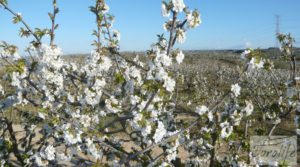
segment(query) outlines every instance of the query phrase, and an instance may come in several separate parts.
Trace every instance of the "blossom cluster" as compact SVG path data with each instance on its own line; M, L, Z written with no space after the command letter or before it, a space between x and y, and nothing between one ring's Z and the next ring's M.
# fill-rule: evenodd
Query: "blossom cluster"
M41 42L39 37L26 48L29 55L26 59L19 56L17 47L4 43L0 45L0 56L4 62L8 63L5 69L8 73L4 78L5 82L15 91L7 96L6 86L0 85L1 111L9 108L21 110L22 116L22 125L26 133L26 137L20 139L22 150L13 152L22 165L32 165L43 166L56 165L63 161L71 162L84 154L91 159L83 163L99 163L106 159L109 165L116 166L129 165L132 160L134 165L165 166L173 166L181 148L188 154L184 164L191 166L213 164L217 157L214 153L218 146L217 141L233 143L237 134L244 143L246 138L240 136L238 129L243 119L251 118L254 111L258 110L252 98L255 94L247 94L252 85L258 85L253 76L265 70L272 70L273 66L271 62L261 55L259 51L248 49L240 56L245 63L246 68L237 79L232 80L225 93L215 90L207 90L207 77L202 77L201 84L195 85L196 89L203 89L202 93L207 97L208 91L212 91L215 96L206 100L216 102L212 107L200 98L191 99L186 103L187 109L178 105L183 102L178 102L178 86L185 77L175 68L183 63L185 56L183 51L174 47L176 42L184 43L186 39L186 32L190 29L198 27L201 23L199 10L190 10L183 0L170 0L162 2L162 15L167 19L163 25L167 35L158 35L158 40L144 56L136 56L132 59L122 55L119 51L120 32L113 28L114 18L109 12L109 7L104 0L97 0L95 6L90 9L96 16L97 29L92 34L97 38L93 44L95 48L79 63L66 61L61 48L53 43L49 45ZM263 112L267 118L274 121L276 125L280 123L283 111L290 108L299 111L300 103L296 100L299 92L293 82L287 82L285 88L286 96L278 98L271 106L263 106L270 111ZM7 163L9 151L12 145L18 150L17 142L12 138L7 137L5 130L0 140L0 147L3 151L0 155L2 166ZM5 119L0 119L0 126L9 131L13 123ZM244 164L237 156L233 155L231 165ZM32 140L37 134L42 136L37 143L38 148L32 146ZM182 118L180 114L189 114L193 119ZM259 89L263 89L271 84L260 85ZM23 20L20 14L16 14L16 19ZM160 155L151 154L157 150L161 151ZM300 116L296 116L295 123L299 127L298 120ZM275 89L269 94L273 95L279 90ZM300 78L293 77L295 82ZM10 102L12 105L1 105ZM26 111L28 107L34 111Z
M96 47L81 65L73 62L68 62L64 60L62 49L55 45L49 45L35 41L25 50L29 53L30 59L20 57L16 47L5 43L1 48L0 53L2 58L14 66L8 75L8 80L16 93L9 97L14 101L12 107L31 106L37 108L37 112L29 112L29 119L23 122L28 132L28 140L32 134L36 133L36 129L40 129L42 137L39 149L34 149L25 147L24 158L21 163L42 166L53 164L63 161L70 161L81 153L87 154L96 160L102 159L107 149L113 154L118 155L121 160L125 158L129 159L130 155L124 154L115 154L118 149L118 145L122 145L123 141L108 134L114 134L115 129L111 126L116 122L122 124L122 132L136 134L127 136L138 146L142 148L149 147L156 144L167 152L165 162L169 164L176 159L178 147L181 143L177 138L176 142L159 143L171 136L176 135L179 131L176 127L174 113L174 105L171 101L176 84L173 73L168 69L176 62L181 65L185 54L179 49L173 50L174 41L182 43L186 40L185 34L188 28L195 28L201 23L198 11L185 12L186 16L185 20L181 21L176 17L187 8L182 0L173 0L169 2L163 2L164 17L171 14L175 17L165 24L171 24L168 30L170 34L170 39L160 38L152 48L152 52L147 55L147 62L141 61L139 57L135 57L133 61L129 61L118 53L120 36L118 31L112 29L114 20L109 13L109 6L103 1L97 1L96 6L90 9L96 14L98 29L92 33L98 40L93 43ZM61 152L56 143L61 143L67 151ZM110 116L116 121L110 123L106 121ZM23 19L21 15L17 15L18 22ZM0 94L5 93L1 85ZM42 122L42 126L36 125ZM103 40L103 43L98 43Z

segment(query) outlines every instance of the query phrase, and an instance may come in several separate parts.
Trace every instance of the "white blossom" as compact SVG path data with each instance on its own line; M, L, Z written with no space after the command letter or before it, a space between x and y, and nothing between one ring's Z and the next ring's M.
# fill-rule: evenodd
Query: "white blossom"
M32 131L33 132L36 127L37 126L33 124L29 127L29 131Z
M169 31L168 24L166 23L164 23L163 26L164 31Z
M80 118L80 122L83 126L84 127L86 128L90 126L91 122L91 117L88 115L81 115Z
M113 30L112 33L113 33L113 37L115 37L119 42L121 39L121 35L119 31L117 30Z
M69 95L68 93L67 98L69 102L74 103L75 101L75 97L70 94Z
M62 51L62 49L58 47L56 47L50 46L46 44L41 44L43 45L39 48L42 53L43 57L48 58L46 59L50 60L52 55L53 59L56 59L63 54Z
M196 107L196 111L194 111L200 115L200 116L206 113L206 111L207 113L209 109L205 106L203 105L199 107Z
M282 121L281 120L280 118L276 118L275 121L274 119L272 123L274 124L278 124Z
M109 97L111 98L105 100L106 108L108 112L113 113L117 113L121 111L121 109L119 107L119 101L113 96Z
M214 117L213 118L213 114L210 110L208 113L208 118L210 122L212 122Z
M200 15L199 13L195 11L193 13L192 11L188 13L186 17L188 25L190 28L194 28L199 26L201 24Z
M129 76L136 80L138 84L141 84L142 82L142 76L140 70L139 70L135 67L133 66L128 69Z
M251 49L246 49L241 55L240 57L242 60L246 60L247 56L251 53L252 50Z
M166 156L167 161L171 163L171 161L176 159L177 155L177 150L180 144L178 140L178 139L175 141L175 145L165 151L168 153L167 158Z
M183 29L179 29L176 31L176 35L178 43L182 44L183 43L185 42L186 38L186 34L184 30Z
M0 85L0 96L2 94L3 96L5 92L1 84Z
M241 87L237 84L235 84L231 86L231 90L235 97L238 97L240 95Z
M140 98L141 97L137 96L133 95L135 96L131 95L130 97L130 101L133 106L137 104L140 100Z
M183 1L184 0L172 0L173 8L174 11L178 13L184 11L182 10L186 7Z
M246 99L245 103L246 101L246 107L242 110L246 113L246 117L247 116L251 115L254 109L254 107L251 101L247 101Z
M166 162L162 162L158 167L169 167L170 165L170 164Z
M8 49L1 49L0 47L0 58L6 58L4 59L8 58L11 58L13 60L17 60L21 58L21 57L18 52L18 48L16 46L13 51Z
M41 157L44 159L51 161L55 159L55 147L54 149L53 145L48 145L45 149L40 152Z
M233 127L226 121L220 124L221 129L222 127L221 134L221 138L226 138L230 136L233 130Z
M260 59L260 60L254 57L253 56L249 63L249 68L252 69L260 69L264 67L264 63L265 63L263 59Z
M170 66L172 63L172 59L165 53L167 52L157 52L156 58L155 61L157 64L161 64L160 63L164 65L165 66Z
M151 126L148 121L147 124L144 128L143 126L141 133L142 133L142 136L146 136L150 134L151 134L152 127Z
M6 162L3 158L0 162L0 167L4 167L4 166Z
M103 14L108 13L110 8L109 7L105 2L103 5L103 6L102 12L105 13Z
M63 153L56 153L56 160L66 162L66 161L70 161L71 160L71 156L68 156Z
M167 132L164 125L161 121L158 121L158 126L153 137L155 143L157 143L161 141L163 139Z
M164 80L163 88L164 87L165 87L167 91L172 92L174 89L176 84L175 80L169 77L166 77Z
M102 151L96 148L96 146L90 138L86 138L88 139L85 139L87 143L86 146L87 144L89 154L93 156L96 160L101 159L103 155Z
M164 68L160 67L157 68L158 72L156 72L155 77L155 79L160 81L163 80L168 77L168 74ZM152 77L152 72L151 75Z
M259 69L260 69L264 67L264 60L260 60L258 64L255 66Z
M11 84L11 85L17 87L18 89L22 89L21 83L20 79L21 81L21 78L18 72L13 72L11 76L11 81L12 79Z
M102 94L100 91L96 92L91 90L88 88L86 88L84 92L85 94L85 98L82 100L86 103L92 106L93 106L97 105L100 101L100 97L102 96L98 96Z
M45 114L44 114L40 112L38 112L38 117L44 120L45 118Z
M178 52L176 56L176 60L178 64L181 64L184 58L184 55L182 51L181 51L179 52Z
M48 166L48 161L43 160L39 154L36 154L31 158L35 160L34 163L35 161L36 165L41 167Z
M164 3L162 3L162 16L165 17L169 17L170 16L170 12L167 8L166 4Z
M105 56L103 57L102 58L103 63L102 61L101 65L101 70L106 71L108 71L112 65L112 62L111 61L108 57Z
M75 135L74 135L67 130L65 130L64 133L64 138L66 142L67 145L72 145L82 141L81 138L81 136L79 136L83 133L81 132L79 132Z

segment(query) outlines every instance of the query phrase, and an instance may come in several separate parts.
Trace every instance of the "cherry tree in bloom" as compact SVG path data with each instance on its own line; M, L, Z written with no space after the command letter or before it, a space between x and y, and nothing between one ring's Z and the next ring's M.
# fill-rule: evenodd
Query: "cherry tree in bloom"
M59 27L55 20L56 16L59 12L57 2L53 0L53 13L49 13L52 28L40 29L33 29L26 23L21 15L13 11L6 0L0 0L0 6L12 14L14 23L21 23L20 35L24 37L33 38L26 50L28 54L28 59L19 56L17 47L2 41L0 48L0 56L7 65L5 69L7 74L2 80L6 83L0 85L0 111L17 110L22 117L20 124L26 135L18 141L15 136L13 122L5 117L0 119L1 134L0 141L1 155L1 166L10 164L9 154L13 154L21 166L57 166L62 162L73 163L80 158L76 165L89 166L95 165L126 166L176 166L176 161L181 158L178 153L183 149L187 156L181 163L187 166L215 166L218 161L216 151L219 140L225 143L236 136L240 130L241 120L249 118L256 108L250 95L241 91L240 85L247 85L250 79L243 79L251 76L251 70L258 73L264 70L271 70L273 65L250 49L242 54L245 67L238 77L229 84L228 92L213 92L218 95L204 99L188 99L189 102L179 101L178 87L181 81L180 69L174 68L184 62L185 54L174 44L186 42L186 34L190 29L198 27L201 23L199 10L190 10L182 0L176 0L162 1L162 14L166 19L163 24L165 31L150 48L143 57L137 56L131 59L120 53L119 43L121 35L113 26L115 20L110 11L108 4L103 0L96 0L90 10L95 16L96 27L92 34L95 39L92 43L94 47L90 54L78 63L64 60L63 49L55 44L55 30ZM296 99L298 91L291 82L287 84L286 92L288 95L277 102L279 110L283 110L292 106L300 106ZM278 113L266 112L267 117L279 124L282 117ZM181 116L189 115L192 119L180 120ZM208 91L205 87L197 86L204 89L203 93L205 97ZM50 38L49 45L45 41L46 34ZM292 52L286 48L286 53L289 57ZM210 106L205 100L216 102ZM35 136L40 136L37 142L33 143ZM231 155L232 159L237 161L237 156ZM7 84L13 91L7 91ZM189 107L184 108L179 105L185 104ZM294 81L296 76L291 75ZM246 163L242 161L237 164Z
M169 163L176 158L180 141L160 143L174 135L180 136L174 121L174 104L169 102L175 89L176 83L169 68L175 61L179 64L185 59L182 51L173 48L175 42L185 40L185 33L188 28L196 28L187 26L184 20L180 21L178 16L186 6L183 1L171 1L162 3L162 13L164 17L172 16L168 39L162 36L148 54L148 60L143 62L136 56L132 62L119 53L119 47L120 33L112 27L114 19L109 12L109 6L102 0L96 1L95 6L90 7L91 12L95 14L97 26L92 34L96 39L93 43L95 48L80 67L76 63L64 61L62 57L62 49L54 44L54 32L58 26L55 22L55 17L59 12L56 0L53 0L53 13L49 13L52 25L50 29L37 29L33 30L28 26L20 15L9 10L14 16L14 23L22 23L25 27L20 30L22 36L33 37L34 41L28 46L27 51L33 59L23 59L18 56L17 47L4 43L1 52L1 57L8 61L13 61L17 67L10 74L11 84L16 90L16 94L10 97L14 107L30 105L39 108L37 112L31 113L33 121L29 119L24 123L28 127L28 138L33 134L36 128L41 129L42 138L38 149L32 149L30 145L26 146L25 151L26 159L22 158L21 153L14 152L21 163L42 166L55 164L62 160L69 161L81 153L85 153L97 161L110 154L119 157L118 165L127 164L133 160L139 159L141 155L146 153L145 149L160 147L167 151L164 162ZM115 129L111 126L120 123L122 128L118 131L123 131L136 146L143 149L132 154L122 149L123 139L114 137ZM41 42L42 36L50 34L50 45ZM1 1L1 5L7 9L9 8L7 2ZM115 119L110 122L104 122L108 116ZM36 122L44 122L42 127L37 127ZM62 146L66 151L61 151L57 146ZM163 163L153 161L153 165ZM40 101L36 99L30 97L40 97ZM178 53L176 57L171 56Z

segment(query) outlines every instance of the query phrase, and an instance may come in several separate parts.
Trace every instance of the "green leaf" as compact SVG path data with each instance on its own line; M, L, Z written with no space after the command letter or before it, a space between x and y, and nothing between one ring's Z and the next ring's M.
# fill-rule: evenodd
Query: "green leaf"
M16 24L20 22L22 18L21 17L20 15L16 15L18 16L14 16L13 19L13 23Z
M93 31L92 35L97 36L97 34L98 34L96 30L93 30Z
M26 62L25 59L19 59L15 65L7 65L6 68L6 72L11 73L15 72L19 72L21 75L24 71L24 67L26 66Z
M98 46L98 43L95 39L91 45L94 46Z
M211 138L211 134L206 132L205 132L202 137L202 138L206 140L210 140Z
M36 62L35 60L33 63L32 61L31 68L31 69L35 69L35 68L38 64L37 60Z
M41 39L44 35L48 34L49 31L50 33L49 29L44 29L42 30L38 28L35 28L35 30L34 34L40 38Z
M54 28L55 31L59 26L59 24L56 24Z
M8 151L8 152L12 152L13 148L13 146L12 142L8 141L10 140L5 140L4 143L5 146Z
M273 103L270 107L271 111L276 113L280 113L281 112L280 107L278 103Z
M54 10L54 14L58 14L59 12L59 8L57 8Z
M119 84L123 84L125 81L125 79L121 73L116 73L115 77L115 81Z
M0 3L6 5L8 4L7 0L0 0Z
M25 59L19 59L17 63L18 66L22 68L26 66L26 62Z
M53 20L54 20L54 15L53 17L52 13L49 12L48 14L50 19Z
M25 29L21 27L20 30L19 35L22 37L29 37L31 33L30 31Z
M92 6L88 7L90 8L90 11L96 14L97 12L96 8Z

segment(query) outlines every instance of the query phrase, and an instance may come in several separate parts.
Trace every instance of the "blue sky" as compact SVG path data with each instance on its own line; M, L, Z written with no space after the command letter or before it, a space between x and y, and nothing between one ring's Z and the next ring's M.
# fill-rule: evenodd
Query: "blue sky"
M202 16L202 22L201 26L194 30L188 31L186 43L177 47L184 49L239 49L247 47L259 47L263 48L275 45L275 15L280 15L280 28L282 32L291 32L296 39L296 45L299 46L300 36L300 0L185 0L185 3L192 8L198 8ZM160 34L164 32L162 25L165 19L161 15L161 0L107 0L111 12L116 18L115 28L121 32L121 50L126 51L140 51L148 49L152 43L156 41L156 34ZM60 25L57 34L56 41L66 54L75 53L88 53L93 48L89 45L94 38L90 35L95 25L94 16L89 12L88 7L94 4L94 0L57 0L61 11L56 20ZM9 6L18 12L22 13L23 16L32 27L50 27L50 22L47 13L52 10L51 4L51 0L9 0ZM19 26L13 25L11 21L12 18L10 14L2 9L0 9L0 39L12 43L17 44L22 50L30 40L18 37Z

